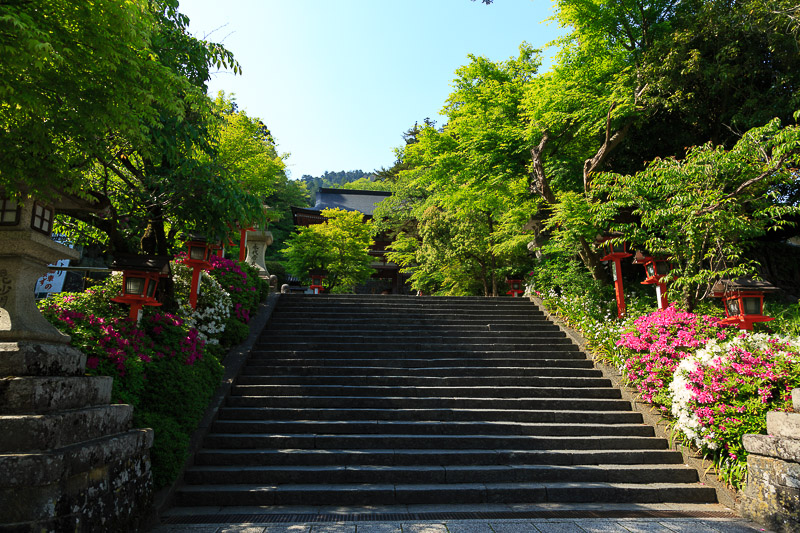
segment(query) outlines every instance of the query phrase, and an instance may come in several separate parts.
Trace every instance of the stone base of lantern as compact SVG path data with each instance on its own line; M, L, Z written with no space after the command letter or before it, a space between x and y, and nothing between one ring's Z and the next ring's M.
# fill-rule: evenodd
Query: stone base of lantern
M152 492L149 452L152 442L152 429L132 429L132 406L110 403L112 378L83 376L86 356L65 344L21 342L17 343L0 343L0 375L5 376L0 383L0 467L0 529L10 531L135 531L151 506Z
M767 435L744 435L743 443L749 454L747 459L748 475L746 488L742 499L741 510L744 516L762 524L779 533L800 532L800 389L794 389L793 394L794 413L780 412L769 412L767 418Z

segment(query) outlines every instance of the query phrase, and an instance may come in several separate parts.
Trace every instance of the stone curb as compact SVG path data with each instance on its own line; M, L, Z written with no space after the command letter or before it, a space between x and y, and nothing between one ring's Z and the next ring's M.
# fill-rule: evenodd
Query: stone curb
M172 485L163 488L155 494L152 512L146 523L145 531L159 524L159 516L171 507L176 490L183 482L184 474L187 468L193 466L195 454L200 449L205 438L216 419L220 408L232 387L235 379L246 362L252 349L265 327L278 301L280 294L271 292L266 301L261 303L255 316L250 323L250 333L247 339L231 349L222 361L225 370L219 386L209 402L207 409L197 428L190 437L188 456L177 478Z
M546 317L554 323L593 361L596 368L602 372L604 377L611 380L612 384L621 391L622 398L631 402L634 410L642 415L645 423L655 428L656 436L667 439L671 448L678 451L682 454L684 463L698 471L700 482L716 490L719 503L738 512L740 510L742 494L718 479L712 463L702 457L696 449L690 447L679 445L674 441L675 435L661 415L650 405L640 400L638 391L624 384L624 379L621 373L615 368L607 365L595 357L584 337L547 309L541 299L531 295L530 299L542 310Z

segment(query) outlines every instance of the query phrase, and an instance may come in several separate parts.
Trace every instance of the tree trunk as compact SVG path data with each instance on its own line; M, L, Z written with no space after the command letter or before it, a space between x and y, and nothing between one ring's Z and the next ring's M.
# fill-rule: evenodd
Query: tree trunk
M555 198L550 187L545 175L543 157L543 151L550 139L549 133L545 132L539 144L531 149L532 163L531 173L529 183L529 189L531 193L537 194L542 197L545 201L551 204L555 204Z
M587 241L582 237L580 237L580 241L582 249L580 253L581 260L591 273L594 279L605 284L611 283L611 279L603 265L601 259L602 255L593 250Z

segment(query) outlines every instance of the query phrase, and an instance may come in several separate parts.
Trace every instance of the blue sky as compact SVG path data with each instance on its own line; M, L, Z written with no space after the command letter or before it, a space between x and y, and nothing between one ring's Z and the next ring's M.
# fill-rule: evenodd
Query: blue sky
M428 116L442 123L439 113L451 89L455 70L468 62L468 53L500 61L516 55L523 40L542 48L562 31L552 22L543 22L551 16L552 5L549 0L497 0L491 5L461 0L180 0L180 10L191 18L190 31L197 37L223 43L243 66L242 76L220 71L211 81L209 91L213 95L220 90L235 94L240 108L266 122L279 144L279 151L291 153L286 163L293 178L331 171L360 169L366 171L391 166L395 158L393 149L402 144L402 133Z

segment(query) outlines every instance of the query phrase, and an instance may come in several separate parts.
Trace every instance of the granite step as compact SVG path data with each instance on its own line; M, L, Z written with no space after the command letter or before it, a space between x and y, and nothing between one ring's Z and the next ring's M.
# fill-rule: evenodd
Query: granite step
M459 409L511 409L534 410L565 410L608 411L615 410L628 411L632 408L630 402L622 399L572 398L465 398L419 397L316 396L229 396L225 405L232 407L256 407L267 408L271 407L298 408L367 408L420 409L442 408Z
M195 466L186 470L185 477L188 482L194 484L232 484L230 480L236 480L236 484L311 484L322 478L332 484L376 483L386 484L523 483L579 482L626 483L636 484L653 483L691 483L699 481L697 471L683 465L659 465L500 465L404 466L362 465L274 466Z
M376 409L372 408L346 409L325 407L319 408L299 408L223 407L219 411L219 420L234 420L238 421L259 420L383 420L414 421L418 420L433 421L477 421L546 423L573 424L590 422L596 424L640 424L644 421L640 413L629 411L586 411L476 409Z
M478 435L577 436L654 436L653 427L642 424L608 424L587 422L583 423L563 424L509 421L504 422L420 420L410 421L364 420L268 420L228 420L220 419L213 424L211 430L215 434L231 434L235 433L254 434L345 434L355 433L366 435L376 434L449 435Z
M282 466L345 465L417 466L426 465L436 466L505 465L676 465L683 463L682 455L677 451L666 449L567 450L470 449L376 449L277 449L261 448L257 449L205 448L196 453L195 463L199 465L249 465Z
M644 503L708 503L717 501L714 489L696 484L676 483L653 483L640 485L628 483L565 483L485 483L435 484L332 484L238 485L186 485L175 495L179 505L248 506L277 505L308 505L310 501L320 505L373 505L482 503L593 502Z
M323 369L319 374L302 376L292 375L240 375L236 381L237 385L294 386L312 385L317 386L359 386L363 387L380 386L425 388L434 386L439 387L557 387L611 387L611 382L608 378L579 376L545 376L537 375L527 376L493 375L489 372L483 375L465 376L436 376L420 375L410 376L361 374L363 375L328 375Z

